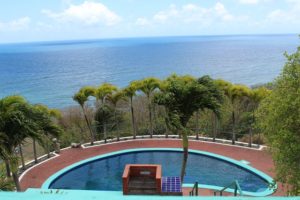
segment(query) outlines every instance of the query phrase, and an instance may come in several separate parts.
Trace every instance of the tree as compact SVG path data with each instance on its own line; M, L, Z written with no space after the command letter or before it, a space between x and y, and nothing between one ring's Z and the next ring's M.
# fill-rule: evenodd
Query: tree
M115 86L109 83L103 83L103 84L99 86L96 90L95 94L94 94L97 99L101 101L101 105L99 106L104 107L106 104L106 98L110 95L115 91L117 91L118 88ZM101 120L103 121L104 138L105 144L107 141L107 124L106 119Z
M130 102L131 118L132 125L133 137L135 140L137 133L137 129L135 121L134 112L133 102L133 98L136 94L136 92L138 88L139 83L136 81L134 81L130 83L127 87L123 89L125 96L127 96L129 98Z
M222 80L217 80L216 83L223 91L224 93L230 101L232 107L231 111L232 127L232 143L234 146L236 139L236 129L235 131L236 125L236 116L237 108L240 102L244 100L244 98L248 97L249 95L249 88L243 85L234 85L226 81Z
M250 90L248 97L249 102L248 104L250 108L250 110L252 114L250 126L249 137L249 147L251 147L252 146L253 130L254 125L256 120L255 117L255 112L257 109L261 101L269 95L271 91L264 87L261 87L257 88Z
M73 100L77 102L80 106L82 109L86 123L88 127L90 134L91 141L91 145L95 144L94 143L95 137L92 129L91 124L87 116L85 108L85 104L88 100L89 97L95 95L95 89L94 87L86 86L84 87L83 87L73 96Z
M9 165L16 187L17 191L20 191L20 186L18 176L18 157L15 150L26 138L32 138L42 142L42 136L41 132L53 133L54 131L59 129L51 120L48 114L45 110L36 108L38 107L29 104L22 96L9 96L0 100L0 132L2 133L1 142L0 155Z
M18 158L16 154L15 149L28 137L34 138L38 138L39 136L37 133L38 128L39 128L37 124L32 115L33 107L29 104L27 102L23 97L17 96L9 96L0 100L0 115L1 121L0 128L0 132L5 135L4 140L2 143L2 148L4 149L6 156L2 158L9 167L12 173L13 179L15 183L17 191L20 191L20 186L18 176ZM2 152L0 155L4 156Z
M190 130L187 128L187 124L192 115L198 110L208 109L213 110L219 117L219 110L220 104L222 100L222 95L220 91L211 78L207 76L204 76L198 79L198 80L190 76L182 76L172 75L165 80L162 84L161 88L161 92L155 95L155 101L157 104L165 106L167 111L169 126L170 127L176 130L180 133L182 137L183 151L183 159L181 173L181 180L183 181L187 161L188 157L188 134Z
M260 127L266 139L271 151L275 165L276 175L276 179L286 185L289 195L298 196L300 193L300 144L300 131L299 133L300 122L300 46L295 53L290 55L286 54L287 61L279 77L275 80L274 87L270 95L261 102L258 112L259 127Z
M152 106L152 102L151 97L154 91L158 88L159 88L160 84L160 80L156 78L152 77L148 77L150 78L146 78L140 81L139 80L138 90L142 91L146 96L148 101L149 118L149 122L150 136L152 139L153 135L153 123Z
M106 125L110 124L108 125L113 125L114 121L114 116L113 114L114 110L109 106L105 104L105 105L98 107L98 108L95 113L94 119L96 123L96 129L98 133L104 133L104 139L106 143L107 137L106 132L109 126ZM100 139L102 139L101 137Z
M117 118L117 106L118 102L122 101L120 100L125 100L125 98L124 91L120 90L118 90L113 93L107 96L108 101L112 104L114 111L114 120L117 133L117 141L119 141L120 137L119 122Z
M56 120L61 117L61 113L57 110L53 109L49 109L47 106L40 104L36 104L38 105L34 105L35 111L35 113L31 116L35 116L36 122L37 122L39 126L39 130L40 138L38 141L45 150L47 154L47 157L50 158L50 150L53 138L57 138L61 135L62 131L55 123L55 119ZM36 151L34 151L35 153L35 160L36 158Z
M24 104L27 102L26 101L23 97L19 96L8 96L8 97L1 99L0 100L0 130L2 141L1 147L0 150L1 150L0 155L5 164L7 177L9 177L11 176L11 172L9 164L8 156L3 156L8 154L7 150L9 147L8 143L7 145L7 140L9 139L7 134L4 132L5 130L6 121L5 121L8 114L13 108L15 106L20 104Z

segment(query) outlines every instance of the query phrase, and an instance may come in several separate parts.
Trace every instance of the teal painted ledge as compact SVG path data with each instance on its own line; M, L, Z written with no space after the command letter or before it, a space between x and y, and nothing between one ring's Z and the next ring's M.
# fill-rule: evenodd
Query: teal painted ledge
M141 196L137 195L123 196L122 192L97 191L72 190L57 190L35 189L29 189L25 192L18 193L14 192L0 192L0 199L3 200L20 200L18 199L25 200L83 200L81 199L88 200L104 199L111 200L167 200L169 199L176 200L190 199L211 200L266 200L264 199L271 200L300 200L300 197L219 197L221 196L215 197L204 197L198 196L194 197L184 196Z

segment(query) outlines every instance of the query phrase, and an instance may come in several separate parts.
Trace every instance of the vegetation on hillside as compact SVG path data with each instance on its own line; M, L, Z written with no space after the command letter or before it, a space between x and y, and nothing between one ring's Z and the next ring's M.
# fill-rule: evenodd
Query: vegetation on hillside
M165 106L154 103L153 98L157 93L161 93L163 83L171 77L162 80L152 77L141 80L132 81L126 88L120 89L110 84L106 83L97 87L83 87L74 95L73 99L80 104L81 110L77 107L70 107L62 110L62 116L58 123L66 130L61 139L62 146L67 146L72 142L84 143L90 140L92 146L94 140L117 138L121 136L131 136L134 138L138 135L147 135L166 134L166 138L170 134L178 134L178 132L172 130L167 124L167 118L168 110ZM259 102L269 94L269 90L263 86L253 89L243 85L237 85L221 80L212 80L223 94L224 100L220 107L220 118L216 117L215 113L207 109L199 110L193 113L186 126L189 128L189 135L203 136L231 139L233 144L236 141L248 142L250 147L254 143L262 144L264 141L263 137L254 122L255 118L254 113L259 105ZM105 94L100 97L96 95L98 88L106 88Z
M266 99L264 99L258 111L259 120L259 125L265 136L270 147L273 157L275 163L276 175L277 180L286 184L286 186L290 195L300 195L300 46L297 52L290 55L286 54L287 61L281 75L275 80L272 92Z

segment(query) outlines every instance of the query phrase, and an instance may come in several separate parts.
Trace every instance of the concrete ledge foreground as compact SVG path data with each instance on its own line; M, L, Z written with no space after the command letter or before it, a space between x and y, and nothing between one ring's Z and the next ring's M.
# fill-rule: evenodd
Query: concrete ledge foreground
M174 200L187 199L191 199L214 200L222 200L226 199L228 200L232 199L237 200L258 200L262 199L275 200L282 200L280 199L289 200L300 200L300 197L272 197L274 196L266 197L209 197L205 197L197 196L193 197L185 196L145 196L133 195L123 196L121 191L114 192L114 191L109 192L107 191L95 191L73 190L56 190L34 189L29 189L25 192L20 193L12 192L0 192L0 200L16 200L20 199L25 200L83 200L81 199L88 200L102 199L113 200L166 200L170 199Z

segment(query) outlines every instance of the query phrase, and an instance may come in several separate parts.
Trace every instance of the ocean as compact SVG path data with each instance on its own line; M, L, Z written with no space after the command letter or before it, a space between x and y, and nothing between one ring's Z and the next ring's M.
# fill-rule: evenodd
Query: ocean
M76 104L72 99L73 94L83 86L88 85L97 86L104 82L109 82L123 88L131 81L151 76L164 78L173 73L181 74L188 74L198 77L205 75L209 75L214 78L221 78L236 83L246 84L248 86L270 82L280 74L285 62L284 52L293 53L299 45L299 36L295 35L251 35L229 36L203 36L169 37L137 38L67 41L22 43L16 44L0 44L0 97L15 94L23 95L32 103L42 103L54 108L61 108Z

